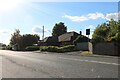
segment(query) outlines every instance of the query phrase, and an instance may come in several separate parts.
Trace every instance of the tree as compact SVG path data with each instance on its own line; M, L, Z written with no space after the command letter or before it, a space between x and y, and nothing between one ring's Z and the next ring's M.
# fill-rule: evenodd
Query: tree
M93 41L94 43L101 42L105 42L107 41L112 42L110 41L114 42L113 41L115 42L120 40L120 29L119 31L120 23L120 19L118 22L113 20L112 18L108 23L106 23L99 25L98 26L95 30L92 36Z
M40 36L37 34L32 35L38 39L36 40L40 40Z
M24 49L28 46L32 46L33 44L37 44L39 39L41 38L36 34L35 35L29 34L20 35L20 33L19 29L16 29L14 33L13 33L10 41L10 45L18 48L16 49L19 50L26 50Z
M22 46L22 40L21 42L22 38L22 35L21 37L19 29L16 29L14 33L13 33L11 38L10 41L10 45L12 46L17 45L17 50L21 50Z
M108 24L109 30L108 37L108 41L115 41L114 37L115 37L118 32L118 22L113 20L114 19L111 19Z
M28 34L24 34L22 37L22 42L24 50L27 46L32 46L33 44L37 44L40 37L39 36L35 34L36 35Z
M67 26L65 26L63 22L58 23L57 25L57 22L53 28L52 33L53 36L59 36L67 32Z
M82 42L88 42L88 40L89 38L83 35L81 35L77 37L73 42L74 44Z
M6 47L6 44L2 44L2 47Z
M100 42L107 41L108 31L109 33L109 26L108 28L106 23L103 24L99 25L98 25L93 34L92 37L95 42Z

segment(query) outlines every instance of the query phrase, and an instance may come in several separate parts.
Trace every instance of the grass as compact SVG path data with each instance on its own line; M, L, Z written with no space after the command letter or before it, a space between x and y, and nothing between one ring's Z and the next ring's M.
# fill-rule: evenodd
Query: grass
M94 53L87 51L83 51L79 54L86 55L90 55Z

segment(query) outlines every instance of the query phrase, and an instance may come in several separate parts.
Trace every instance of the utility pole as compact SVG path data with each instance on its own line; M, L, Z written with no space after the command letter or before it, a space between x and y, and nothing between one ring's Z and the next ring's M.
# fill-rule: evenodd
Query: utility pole
M86 35L88 35L88 54L89 52L89 41L90 29L86 29Z
M44 39L44 25L43 28L43 34L42 39Z

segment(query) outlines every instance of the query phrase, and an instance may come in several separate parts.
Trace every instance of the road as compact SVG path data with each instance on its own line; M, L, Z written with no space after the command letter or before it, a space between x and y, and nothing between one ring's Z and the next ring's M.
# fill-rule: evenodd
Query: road
M47 54L40 52L42 53L28 52L22 52L10 51L0 50L0 62L2 65L0 69L0 71L2 74L0 73L0 74L2 77L3 78L118 78L118 67L120 64L118 64L118 58L116 57L100 57L102 56L95 57L72 55L65 54L59 53L45 53Z

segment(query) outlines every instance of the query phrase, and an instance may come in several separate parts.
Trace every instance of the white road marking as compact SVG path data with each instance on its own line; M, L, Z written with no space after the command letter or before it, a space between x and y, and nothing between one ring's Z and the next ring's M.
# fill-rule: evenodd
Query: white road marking
M96 63L105 64L116 65L116 66L120 65L120 64L116 63L104 62L100 61L88 60L80 59L76 59L68 58L60 57L58 58L69 60L79 61L86 62Z

